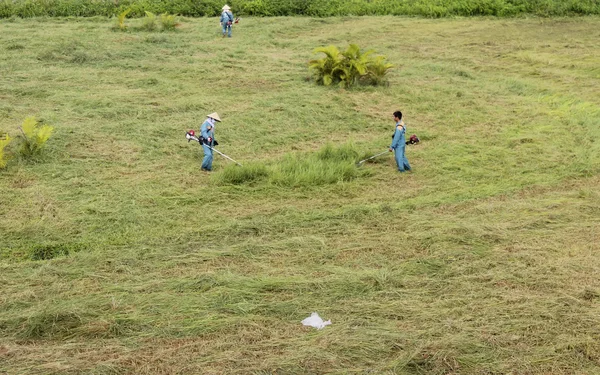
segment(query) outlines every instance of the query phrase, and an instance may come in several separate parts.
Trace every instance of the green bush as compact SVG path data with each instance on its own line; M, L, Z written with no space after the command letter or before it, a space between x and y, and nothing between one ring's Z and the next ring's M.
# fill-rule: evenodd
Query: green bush
M342 87L348 88L359 83L373 85L379 85L387 82L385 77L393 65L385 62L385 57L382 56L372 57L373 50L361 52L359 47L352 43L344 52L340 52L336 46L320 47L315 49L314 53L323 53L327 56L321 59L309 60L309 68L314 72L314 76L317 83L327 86L337 84Z
M10 143L11 139L8 135L7 133L6 135L2 136L0 136L0 169L2 169L6 167L8 161L8 157L4 150L6 146Z
M323 53L327 56L321 59L309 61L309 68L313 70L315 74L316 83L328 86L334 83L338 83L340 81L338 68L341 64L343 57L340 53L337 47L333 46L327 47L319 47L314 50L315 53Z
M34 117L27 117L20 128L22 133L21 140L20 155L26 158L34 157L40 155L52 133L54 128L45 124L40 125Z

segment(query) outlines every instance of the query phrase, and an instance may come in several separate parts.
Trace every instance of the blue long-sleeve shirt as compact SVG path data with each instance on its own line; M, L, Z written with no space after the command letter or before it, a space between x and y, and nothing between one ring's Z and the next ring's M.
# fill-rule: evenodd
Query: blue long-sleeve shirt
M205 144L207 144L212 147L214 143L214 125L212 125L208 119L202 124L200 131L201 131L201 137L205 140ZM209 137L211 140L210 145L208 142Z
M399 147L400 146L405 146L405 141L406 143L405 137L406 129L403 123L399 121L396 125L395 131L393 137L392 143L390 147L390 148L394 149Z
M233 15L231 11L223 11L221 15L220 20L221 24L225 25L230 21L233 23L234 20Z

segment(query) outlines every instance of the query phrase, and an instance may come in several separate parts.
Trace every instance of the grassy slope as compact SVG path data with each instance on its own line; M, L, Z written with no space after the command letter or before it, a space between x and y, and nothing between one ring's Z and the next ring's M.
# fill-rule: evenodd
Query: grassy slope
M112 32L106 19L0 22L0 130L13 134L24 117L34 114L57 128L44 163L33 164L14 162L0 176L0 372L40 374L304 373L485 374L587 374L600 372L600 262L596 256L600 235L599 148L600 22L599 18L527 20L425 20L384 17L325 19L292 18L246 19L234 29L234 39L221 40L215 19L185 19L179 33ZM217 110L224 120L217 129L222 151L241 161L275 163L288 152L313 152L326 143L351 141L363 152L385 150L392 128L391 111L403 109L410 133L416 132L424 141L407 154L416 172L410 175L395 174L391 157L365 167L372 173L350 183L292 189L264 184L224 186L199 171L200 148L184 141L184 130L198 127L206 114ZM344 47L351 42L377 50L398 66L388 88L345 91L316 87L304 81L312 48L329 43ZM44 261L28 261L30 250L45 245L81 249L72 255ZM334 323L318 333L298 324L314 310ZM227 161L217 158L214 166L218 175Z

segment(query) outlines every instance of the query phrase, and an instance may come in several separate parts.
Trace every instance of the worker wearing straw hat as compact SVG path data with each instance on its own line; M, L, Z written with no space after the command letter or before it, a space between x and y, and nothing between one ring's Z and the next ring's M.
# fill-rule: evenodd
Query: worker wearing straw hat
M215 126L216 122L221 122L219 115L215 112L208 115L207 114L207 118L202 125L200 129L200 140L203 148L204 156L201 167L203 171L211 171L212 169L213 154L212 149L217 143L214 138L214 134Z
M232 25L234 21L234 18L231 9L228 5L224 5L222 9L221 18L220 16L220 21L222 28L222 33L224 38L226 34L230 39L232 35Z

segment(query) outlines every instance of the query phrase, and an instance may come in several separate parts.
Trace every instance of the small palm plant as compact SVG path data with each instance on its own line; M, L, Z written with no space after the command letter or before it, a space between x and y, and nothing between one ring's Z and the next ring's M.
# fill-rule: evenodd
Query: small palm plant
M2 136L0 136L0 169L1 169L5 168L7 164L8 158L4 152L5 147L10 143L11 139L8 135L7 133L6 135Z
M22 140L20 152L21 155L27 158L39 155L45 146L52 133L54 128L46 124L40 125L34 117L27 117L20 128L22 135Z
M320 47L315 49L313 53L325 53L325 58L309 60L309 68L313 71L317 84L328 86L335 84L345 88L349 88L359 83L375 85L380 85L386 82L385 77L387 73L394 65L385 62L385 57L382 56L372 57L374 51L370 50L362 52L357 44L351 44L344 52L340 52L336 46Z
M175 29L179 24L176 16L174 15L169 15L168 13L164 13L160 15L160 21L162 26L162 30L165 31L170 31L175 30Z
M128 14L128 13L132 12L130 8L129 8L118 14L115 29L122 31L126 31L127 30L127 26L125 23L126 18Z
M387 57L381 56L377 56L373 59L371 59L367 65L367 73L365 77L365 81L369 84L375 86L383 85L388 83L386 76L389 70L393 69L394 65L385 61Z
M150 31L154 31L157 27L156 21L157 19L156 15L154 13L147 11L145 11L146 17L143 18L143 22L141 27L143 30Z

